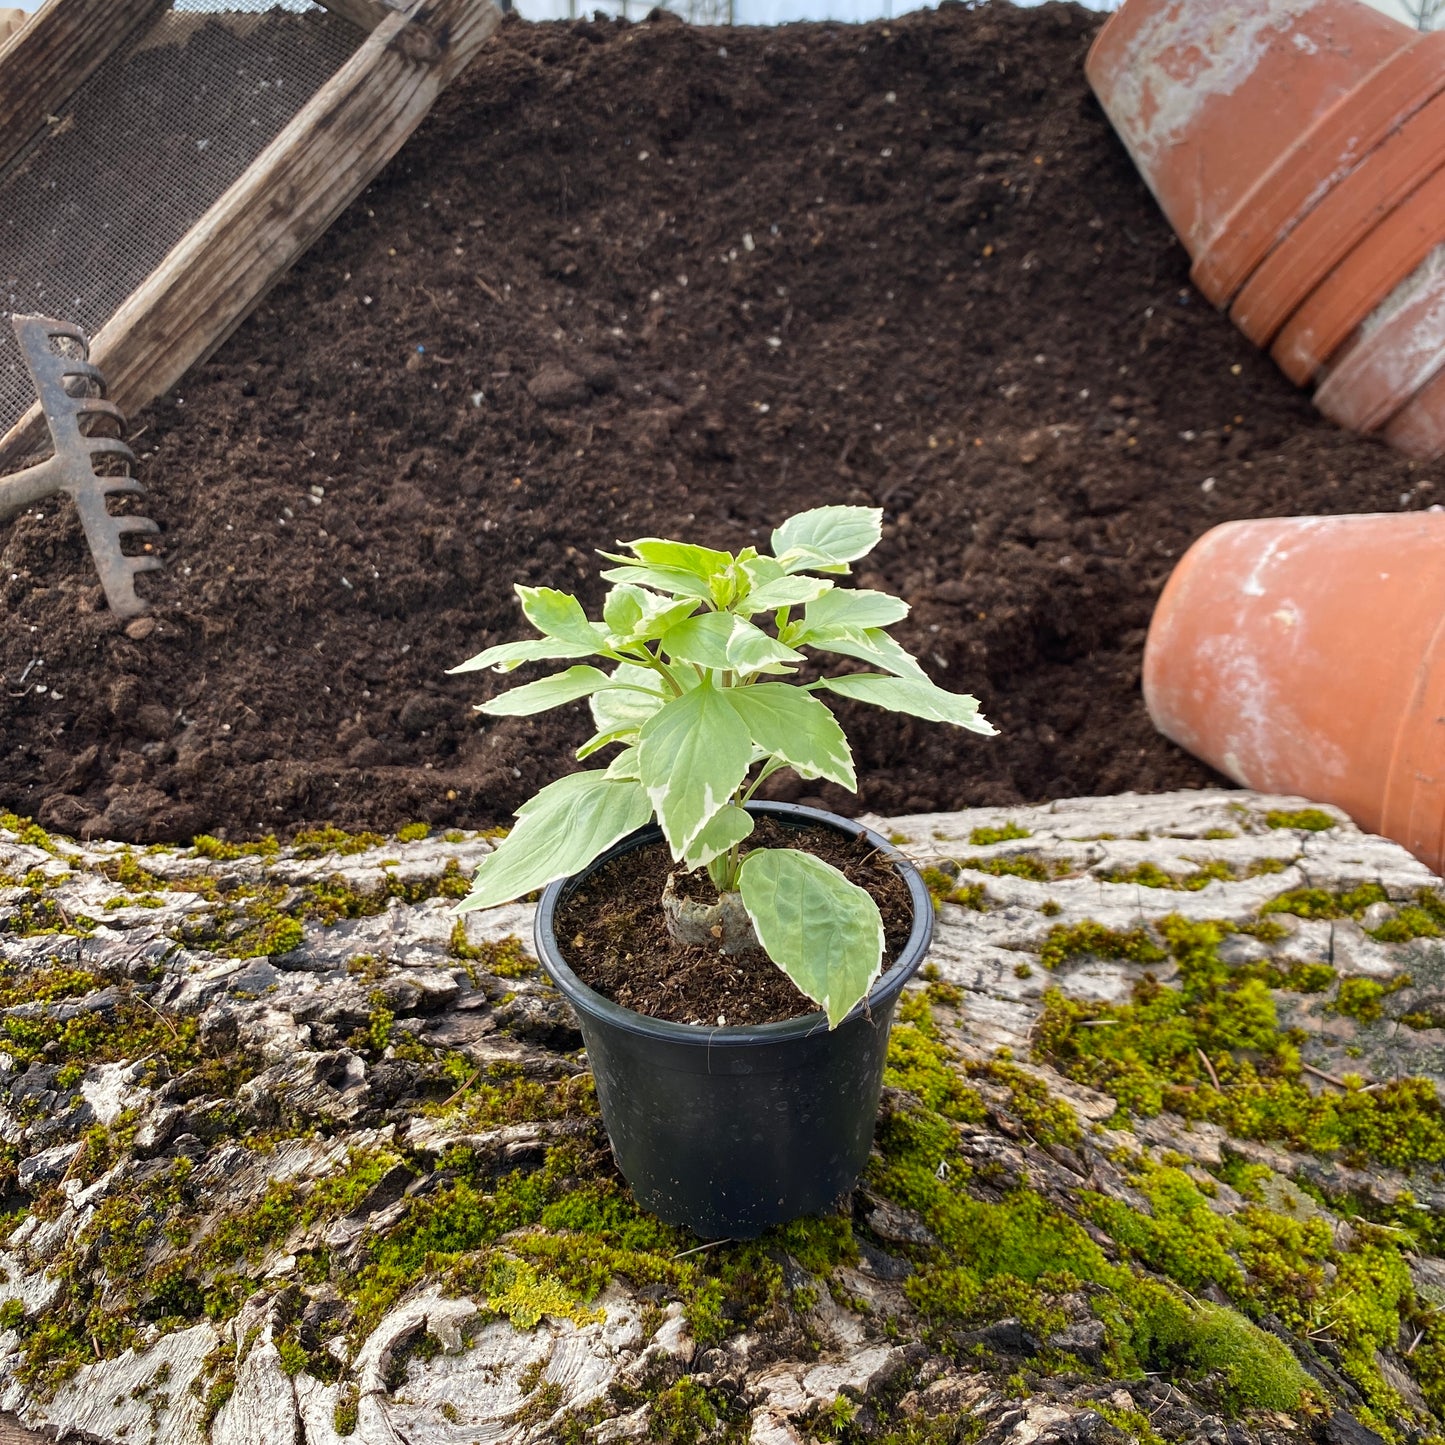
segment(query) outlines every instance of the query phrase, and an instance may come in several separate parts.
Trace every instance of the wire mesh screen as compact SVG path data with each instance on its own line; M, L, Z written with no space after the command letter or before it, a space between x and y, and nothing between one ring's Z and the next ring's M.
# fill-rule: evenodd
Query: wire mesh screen
M36 398L7 318L13 313L39 313L75 323L93 335L365 38L360 30L307 0L232 0L219 10L215 0L178 0L147 31L118 49L47 123L46 130L0 174L0 436L22 416Z

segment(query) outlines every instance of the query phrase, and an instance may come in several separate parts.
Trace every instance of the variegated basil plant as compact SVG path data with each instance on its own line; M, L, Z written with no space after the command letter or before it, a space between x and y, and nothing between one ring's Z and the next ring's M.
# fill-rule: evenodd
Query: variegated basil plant
M880 591L835 586L833 581L881 540L881 509L829 505L794 516L773 531L771 557L750 547L735 554L670 540L644 539L624 544L628 555L601 554L613 563L600 621L590 620L575 597L553 589L516 586L523 612L541 637L488 648L452 671L511 670L526 662L597 657L606 667L583 663L504 693L478 709L491 716L529 715L587 697L597 731L576 753L579 759L620 746L607 768L575 772L545 787L518 810L516 825L477 869L473 892L459 910L499 905L583 869L613 844L655 817L674 859L688 870L706 868L724 903L742 904L756 941L835 1027L866 994L882 967L883 925L875 900L832 866L801 850L741 847L755 826L744 805L768 777L787 767L805 779L824 778L857 791L851 748L835 716L815 695L823 691L987 735L997 731L979 714L977 699L940 689L885 629L908 615L908 604ZM779 681L797 673L805 648L861 661L868 669L806 683Z

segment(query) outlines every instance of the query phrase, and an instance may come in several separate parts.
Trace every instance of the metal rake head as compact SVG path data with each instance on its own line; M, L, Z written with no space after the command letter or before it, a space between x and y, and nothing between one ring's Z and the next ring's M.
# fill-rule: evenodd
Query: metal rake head
M128 470L136 458L120 436L125 417L107 398L104 375L90 361L87 339L79 327L38 316L14 316L12 322L53 440L54 454L44 462L0 479L0 521L12 517L36 500L63 492L73 499L110 609L120 617L136 617L148 611L150 606L134 592L135 574L160 568L161 560L153 555L127 556L120 543L126 534L159 532L158 524L146 517L110 514L106 499L111 495L145 492ZM125 472L108 474L96 471L96 464L127 467ZM113 425L117 435L94 434L97 426Z

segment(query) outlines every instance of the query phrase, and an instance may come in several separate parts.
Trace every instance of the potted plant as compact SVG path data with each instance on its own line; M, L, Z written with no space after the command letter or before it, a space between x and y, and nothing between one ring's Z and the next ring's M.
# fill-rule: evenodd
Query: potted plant
M598 657L480 704L492 716L529 715L586 697L597 727L577 757L618 749L606 767L565 775L518 809L516 826L482 862L460 910L494 906L542 888L535 939L544 967L578 1012L603 1117L619 1166L645 1208L707 1236L751 1237L773 1223L825 1208L855 1183L870 1147L893 1003L926 952L932 929L931 902L914 868L880 836L832 813L753 800L759 786L782 768L857 790L849 745L822 692L990 735L975 699L939 689L885 629L907 616L908 604L884 593L834 583L881 540L881 510L830 505L794 516L773 531L771 557L751 547L732 553L674 541L642 538L613 555L601 620L590 620L575 597L548 588L516 587L524 614L541 636L489 648L452 671L511 670L527 662ZM594 931L588 915L557 926L577 898L621 894L650 857L666 882L639 912L671 948L704 968L782 988L777 969L797 988L767 1021L741 1024L718 1015L659 1017L618 1003L580 977L577 951ZM627 997L645 992L657 955L624 937L605 954L630 963ZM862 662L866 670L799 681L804 649ZM886 972L884 919L873 893L904 895Z

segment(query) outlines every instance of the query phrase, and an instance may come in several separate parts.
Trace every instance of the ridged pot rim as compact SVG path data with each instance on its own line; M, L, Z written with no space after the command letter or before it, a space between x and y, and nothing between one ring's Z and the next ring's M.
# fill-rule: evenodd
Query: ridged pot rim
M662 1042L709 1046L765 1047L828 1032L826 1014L821 1010L791 1019L760 1025L698 1026L651 1017L614 1002L586 985L567 965L555 943L554 919L559 906L586 878L612 859L663 838L656 823L642 827L612 846L580 872L549 884L543 891L535 916L534 937L539 957L551 979L576 1008L618 1029ZM871 828L836 814L798 804L758 801L745 805L750 813L817 824L854 837L862 837L892 864L908 887L913 910L912 928L895 964L878 978L865 996L838 1025L838 1029L893 1002L922 963L932 941L934 918L932 899L915 865L895 846Z

